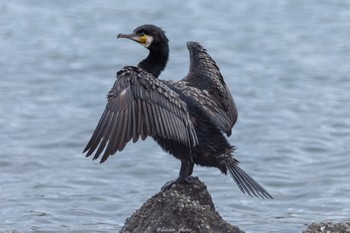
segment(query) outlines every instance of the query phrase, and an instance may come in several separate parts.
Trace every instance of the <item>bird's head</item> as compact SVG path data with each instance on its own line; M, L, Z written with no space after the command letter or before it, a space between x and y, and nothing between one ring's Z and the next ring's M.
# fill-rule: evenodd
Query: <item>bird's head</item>
M145 47L150 50L154 50L168 44L168 39L166 36L164 31L160 28L154 25L148 24L137 27L131 34L120 34L116 37L119 38L125 38L130 39L137 42L141 44Z

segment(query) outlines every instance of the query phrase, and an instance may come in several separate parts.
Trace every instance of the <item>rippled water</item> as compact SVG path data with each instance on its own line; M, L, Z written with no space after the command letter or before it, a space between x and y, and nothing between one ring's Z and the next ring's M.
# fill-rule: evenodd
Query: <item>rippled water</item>
M308 222L324 220L350 220L350 162L349 158L350 144L350 2L345 1L271 1L190 1L183 3L176 1L60 1L13 0L0 2L0 69L1 73L0 124L0 230L110 232L120 229L124 221L167 181L177 176L179 162L159 149L151 139L131 145L102 165L84 157L81 152L93 131L106 103L105 95L114 82L115 72L124 66L135 64L148 53L143 47L126 40L116 40L117 33L130 31L138 25L152 23L162 26L170 39L171 57L167 68L161 77L167 79L180 79L187 73L188 53L185 44L188 39L201 42L218 63L233 94L239 110L239 120L229 141L238 147L236 156L245 170L259 181L276 198L271 201L249 198L241 193L230 178L213 169L195 167L195 172L207 185L217 209L223 218L247 232L301 232Z

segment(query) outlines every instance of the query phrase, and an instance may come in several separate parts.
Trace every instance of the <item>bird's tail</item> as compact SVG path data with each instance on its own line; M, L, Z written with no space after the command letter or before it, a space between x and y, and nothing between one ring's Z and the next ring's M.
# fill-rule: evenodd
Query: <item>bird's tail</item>
M231 176L234 180L242 192L251 196L262 197L260 198L267 199L273 199L273 197L260 185L250 176L245 172L238 166L238 161L230 161L230 162L226 164L228 170Z

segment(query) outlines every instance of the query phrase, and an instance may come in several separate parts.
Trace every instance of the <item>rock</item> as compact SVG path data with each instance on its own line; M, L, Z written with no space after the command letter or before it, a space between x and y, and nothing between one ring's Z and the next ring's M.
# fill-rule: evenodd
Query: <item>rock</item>
M178 184L174 185L169 189L164 192L159 192L144 203L142 207L134 213L131 217L126 219L124 226L120 232L124 233L141 232L169 232L176 233L181 232L192 233L196 232L209 233L216 232L239 233L243 233L239 228L228 223L224 220L221 217L216 211L210 195L205 184L195 177L191 183Z
M322 222L318 223L313 223L307 226L307 229L302 232L304 233L350 233L350 222L337 223L333 222Z

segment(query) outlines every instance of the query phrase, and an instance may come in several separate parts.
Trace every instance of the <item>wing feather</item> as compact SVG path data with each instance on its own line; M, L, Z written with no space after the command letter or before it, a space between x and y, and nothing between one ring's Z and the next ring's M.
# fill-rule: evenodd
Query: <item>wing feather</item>
M116 138L117 132L117 123L119 116L119 112L116 112L112 120L111 125L112 128L111 129L112 134L111 135L111 140L107 147L103 156L107 156L105 155L112 152L110 151L113 151L113 149L118 142L118 138Z
M132 134L134 136L132 136L134 144L139 138L139 134L137 132L138 124L138 120L137 116L138 114L136 110L137 108L136 109L137 102L134 100L133 100L130 107L131 108L130 111L132 115L132 123L133 121L132 128Z
M134 109L138 112L137 123L137 134L140 135L141 135L141 139L144 140L144 139L141 134L142 120L142 105L141 100L137 100L137 109Z
M109 116L106 122L106 129L103 134L102 141L103 142L100 142L98 149L94 157L94 159L97 159L99 154L101 154L105 147L108 141L109 135L111 134L110 125L112 118L113 120L114 112L112 112Z
M106 124L103 122L109 117L107 116L111 113L105 111L102 116L93 134L97 136L95 137L99 139L100 140L90 140L87 145L86 148L89 148L94 149L89 151L88 152L86 156L90 156L93 152L93 150L95 150L99 143L101 138L101 135Z
M157 116L159 128L159 131L160 135L164 135L165 137L165 131L163 121L162 115L160 110L160 106L155 106L156 112L155 112Z
M229 136L231 135L231 130L238 117L238 112L235 103L229 90L222 76L218 67L215 62L203 47L198 42L188 42L187 46L189 50L190 58L190 67L189 72L182 81L187 82L189 86L196 88L203 92L200 95L209 97L211 101L205 101L202 106L206 106L209 110L208 113L218 127ZM203 98L197 98L203 100Z
M145 131L147 135L151 135L150 122L150 118L149 120L151 113L149 113L148 109L148 105L146 101L143 101L142 103L144 119L144 125Z
M132 138L132 132L133 118L132 111L128 109L127 112L127 119L129 119L128 121L127 134L126 138L126 142L130 141ZM132 99L131 101L133 102Z
M164 111L164 113L166 121L167 132L171 131L171 129L175 129L174 136L176 139L176 128L172 126L172 119L168 111ZM169 135L167 135L168 138L172 138L171 137L170 133Z
M125 145L131 140L135 143L141 137L142 141L149 136L157 136L177 141L191 148L199 144L196 133L188 112L186 103L181 100L180 96L159 80L140 68L134 67L126 67L118 72L116 81L108 96L108 101L106 107L92 136L84 150L89 156L95 153L93 159L97 159L102 154L101 162L103 162L111 155L124 149Z
M119 146L118 144L118 147L120 151L123 150L126 145L127 141L127 130L129 122L129 119L126 111L123 111L123 120L122 118L123 123L123 127L121 137L122 141L121 139Z
M151 105L152 113L154 121L155 132L160 132L161 130L160 124L159 121L159 117L157 113L156 107L155 105Z

